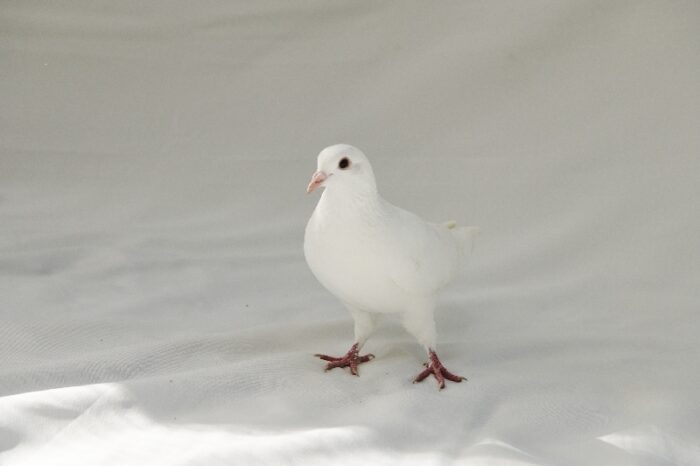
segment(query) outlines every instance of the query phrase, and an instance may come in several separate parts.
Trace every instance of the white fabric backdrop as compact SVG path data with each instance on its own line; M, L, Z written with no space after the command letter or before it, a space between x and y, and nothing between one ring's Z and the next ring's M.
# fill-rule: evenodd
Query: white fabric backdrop
M700 465L700 325L698 315L700 272L700 5L696 2L279 2L5 1L0 6L0 459L2 465L428 464L495 465ZM352 343L351 316L310 276L300 251L304 225L318 197L303 192L319 149L336 141L357 144L371 157L383 196L434 221L453 219L483 227L474 257L464 276L444 293L438 318L441 357L449 368L470 378L439 393L433 380L411 385L425 357L413 339L390 322L366 346L377 356L356 379L339 370L325 373L313 352L341 353Z

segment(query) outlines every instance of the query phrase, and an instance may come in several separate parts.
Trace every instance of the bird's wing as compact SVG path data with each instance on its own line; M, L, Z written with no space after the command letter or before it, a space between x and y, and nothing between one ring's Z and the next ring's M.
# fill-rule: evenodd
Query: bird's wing
M446 224L434 224L426 222L414 214L397 208L391 219L391 244L387 245L387 255L390 265L389 273L393 282L407 293L418 295L428 295L432 294L445 285L454 277L461 264L461 250L460 243L450 227Z

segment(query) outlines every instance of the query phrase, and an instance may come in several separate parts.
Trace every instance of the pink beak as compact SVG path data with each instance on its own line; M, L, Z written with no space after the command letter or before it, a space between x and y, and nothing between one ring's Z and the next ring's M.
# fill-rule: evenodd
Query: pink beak
M318 187L326 180L328 176L322 171L316 171L312 176L311 180L307 188L307 193L311 193Z

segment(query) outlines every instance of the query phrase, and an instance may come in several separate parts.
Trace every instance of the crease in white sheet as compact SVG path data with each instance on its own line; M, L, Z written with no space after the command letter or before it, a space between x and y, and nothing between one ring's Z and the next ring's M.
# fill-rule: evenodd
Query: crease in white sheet
M0 338L0 464L13 466L31 464L260 464L659 465L697 463L700 432L700 342L699 296L700 100L700 8L693 2L452 3L443 5L310 2L199 3L123 2L116 5L81 1L6 2L0 13ZM431 382L410 383L424 361L422 349L391 320L366 343L377 358L361 367L359 379L337 370L325 374L313 354L344 352L352 340L352 320L309 274L301 252L303 229L316 201L304 192L319 149L337 141L357 145L371 158L383 197L434 221L449 219L483 228L469 267L442 296L437 321L444 364L470 379L439 392Z

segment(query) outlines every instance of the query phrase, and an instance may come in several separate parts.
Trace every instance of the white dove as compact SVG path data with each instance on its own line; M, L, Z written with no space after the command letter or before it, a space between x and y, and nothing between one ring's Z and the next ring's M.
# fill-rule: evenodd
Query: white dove
M357 375L357 366L374 358L371 354L360 356L359 351L375 328L378 316L384 314L398 314L403 325L426 349L429 360L425 368L413 381L418 383L433 374L442 390L446 380L461 382L463 377L452 374L443 366L436 353L436 334L434 318L437 291L451 281L459 270L477 227L457 227L454 222L439 224L429 223L412 213L390 204L379 195L372 168L366 156L357 148L342 143L325 148L318 156L317 170L313 175L307 189L309 193L321 186L325 189L306 227L304 243L305 258L314 276L349 309L354 319L355 342L342 358L319 354L315 355L328 362L326 370L349 366L352 374Z

